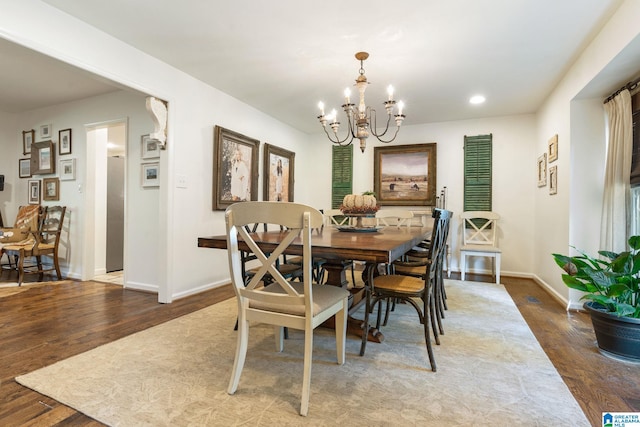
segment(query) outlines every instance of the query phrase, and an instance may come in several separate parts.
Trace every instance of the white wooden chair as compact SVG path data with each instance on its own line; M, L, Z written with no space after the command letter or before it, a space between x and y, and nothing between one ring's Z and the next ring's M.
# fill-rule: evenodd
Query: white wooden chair
M395 226L399 228L403 226L407 227L411 227L414 215L410 210L400 209L385 209L377 211L375 216L376 218L377 225L384 227L391 226Z
M313 330L326 320L335 315L337 358L338 364L344 364L345 358L346 324L348 313L348 302L349 292L342 288L312 283L312 258L311 233L313 228L321 228L323 221L322 213L311 207L294 203L270 202L244 202L234 204L227 208L225 215L227 232L227 244L232 283L238 300L238 335L235 359L228 388L229 395L236 392L248 349L249 322L253 321L275 325L276 351L282 351L284 344L284 327L303 330L305 334L303 380L300 414L306 416L308 411L313 340ZM301 235L303 249L303 282L288 282L275 266L275 262L296 238ZM282 239L276 249L267 256L243 226L256 222L282 225L285 229ZM238 240L238 235L249 246L249 250L255 254L262 265L245 287L242 272L242 263ZM262 284L262 277L268 273L273 280L266 288Z
M497 221L501 218L497 213L488 211L468 211L462 213L460 217L462 220L462 245L460 251L461 256L460 259L461 279L465 281L466 265L467 263L466 258L470 256L483 257L490 257L492 260L492 272L496 278L496 283L500 284L500 274L501 252L497 244Z
M325 225L330 226L338 226L349 225L349 217L344 215L341 210L337 209L329 209L324 211Z

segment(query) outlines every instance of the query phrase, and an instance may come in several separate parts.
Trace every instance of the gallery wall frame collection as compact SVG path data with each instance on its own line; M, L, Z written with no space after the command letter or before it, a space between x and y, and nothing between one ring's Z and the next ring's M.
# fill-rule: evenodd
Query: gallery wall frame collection
M141 162L141 184L143 188L148 188L159 187L160 171L160 163L155 159L159 159L160 155L160 146L157 140L152 139L149 134L141 135L141 149L140 154Z
M558 134L554 134L548 141L547 146L547 152L540 156L537 161L537 165L538 187L545 187L547 184L547 177L549 182L549 195L557 195L557 186L558 174L557 165L549 166L550 163L555 162L558 158Z
M36 175L47 175L56 174L56 157L54 135L53 123L40 124L34 129L22 131L22 153L29 158L18 159L18 178L31 178ZM33 204L39 204L41 200L60 200L60 181L75 180L75 159L60 159L60 176L44 178L40 180L30 179L28 183L28 203ZM72 154L72 128L58 130L58 156ZM36 128L37 130L38 141L36 141Z

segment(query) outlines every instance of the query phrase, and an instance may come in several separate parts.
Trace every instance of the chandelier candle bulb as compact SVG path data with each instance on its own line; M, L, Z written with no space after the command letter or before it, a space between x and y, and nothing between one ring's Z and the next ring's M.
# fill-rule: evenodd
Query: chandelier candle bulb
M391 101L393 100L393 96L394 92L393 86L389 85L387 89L388 96L388 100Z
M325 114L324 108L324 104L321 100L318 104L318 107L321 111L321 116L324 116Z
M349 88L346 88L344 92L345 100L345 104L348 105L350 104L350 95L351 93Z

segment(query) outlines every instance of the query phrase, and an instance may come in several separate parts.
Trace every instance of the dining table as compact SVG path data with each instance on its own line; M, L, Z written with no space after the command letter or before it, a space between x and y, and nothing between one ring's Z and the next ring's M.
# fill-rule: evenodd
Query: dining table
M382 227L365 227L358 229L351 227L324 226L312 232L312 255L325 260L324 267L327 273L326 285L339 286L349 290L351 294L350 316L348 324L348 333L362 336L363 321L353 318L353 314L363 302L368 274L366 273L380 264L389 264L403 256L405 253L430 236L432 227L422 226L398 227L394 226ZM256 231L252 236L260 248L267 253L274 250L283 238L280 230ZM365 287L350 287L346 278L353 261L361 261L365 263L365 269L362 275ZM227 235L215 235L206 237L198 237L198 247L221 249L227 249ZM285 250L286 255L302 256L302 243L300 237ZM378 330L369 329L368 341L381 342L385 338ZM239 239L239 249L249 251L249 247Z

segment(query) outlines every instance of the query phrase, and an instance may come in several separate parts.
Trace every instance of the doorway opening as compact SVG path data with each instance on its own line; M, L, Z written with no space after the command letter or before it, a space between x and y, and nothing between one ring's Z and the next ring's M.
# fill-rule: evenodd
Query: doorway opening
M124 259L125 233L126 167L127 137L127 120L120 120L87 127L87 148L88 164L93 163L94 167L87 170L87 206L93 206L93 215L88 217L93 219L93 243L94 253L92 259L92 264L87 271L93 276L88 280L112 283L123 285L125 272Z

